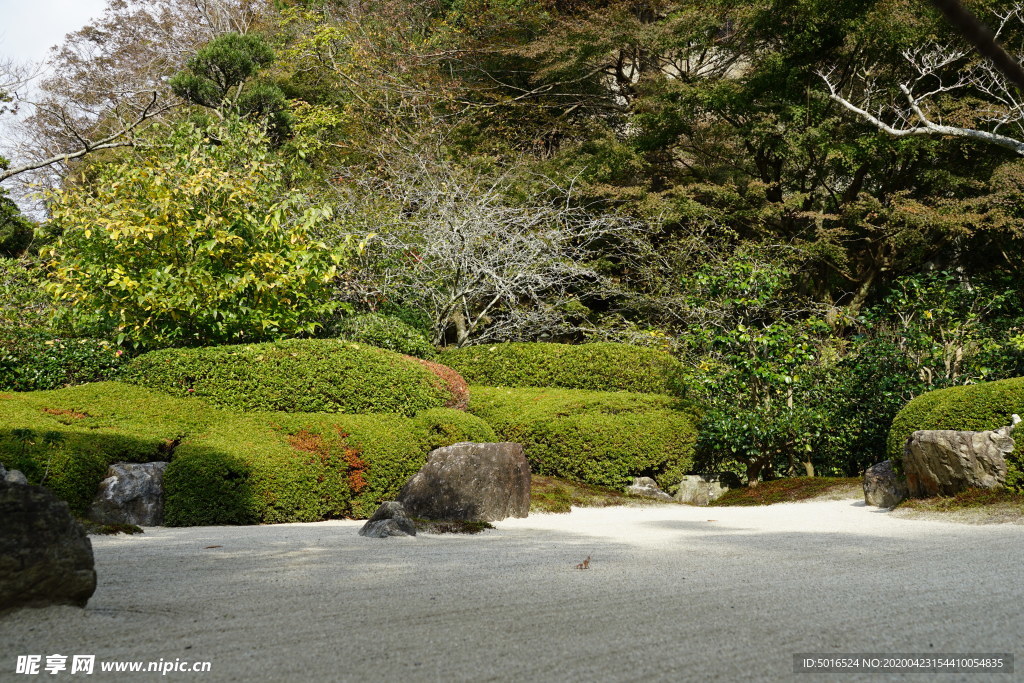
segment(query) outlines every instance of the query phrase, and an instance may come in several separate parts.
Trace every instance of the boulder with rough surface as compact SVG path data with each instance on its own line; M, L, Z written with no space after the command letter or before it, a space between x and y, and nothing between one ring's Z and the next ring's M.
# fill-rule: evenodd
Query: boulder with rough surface
M902 477L897 474L891 460L885 460L866 469L864 474L863 487L865 498L865 504L885 508L892 508L907 497L908 492L906 483Z
M531 472L521 445L516 443L476 443L464 442L434 450L429 454L426 464L404 486L397 498L411 516L433 520L496 521L510 517L526 517L529 513Z
M1005 456L1014 450L1012 432L1021 418L1014 414L1012 425L995 430L978 432L946 430L925 430L913 432L904 449L903 464L909 495L915 497L951 496L969 488L999 488L1005 484L1007 465Z
M689 475L682 477L679 489L675 496L675 500L681 503L701 506L706 505L722 496L731 487L725 484L731 480L716 474L707 474L703 475Z
M72 516L67 504L49 491L40 487L0 482L0 611L13 607L64 604L84 606L96 589L96 575L91 544L83 528Z
M130 463L123 462L110 465L105 478L100 484L98 492L89 510L89 519L104 524L132 524L142 526L158 526L163 524L163 509L164 503L163 476L168 462Z
M380 505L376 512L372 515L360 530L358 535L374 538L385 538L391 536L416 536L416 525L408 516L402 504L394 501L386 501Z
M662 490L652 478L648 477L638 477L634 479L632 484L626 488L626 493L633 495L659 500L674 501L673 497Z

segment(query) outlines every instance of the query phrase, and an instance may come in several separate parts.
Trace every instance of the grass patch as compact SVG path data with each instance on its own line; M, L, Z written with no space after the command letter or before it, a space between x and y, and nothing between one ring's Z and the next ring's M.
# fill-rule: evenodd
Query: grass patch
M861 494L861 478L803 477L790 477L761 483L755 487L747 487L730 490L718 499L710 503L711 506L748 506L765 505L806 500L831 494Z
M667 502L629 494L613 489L534 474L531 479L531 513L569 513L571 507L599 507L658 504L672 504Z
M926 519L974 524L984 524L1007 523L1024 524L1024 494L1006 489L969 489L950 497L940 497L921 499L907 499L900 503L892 512L895 516L916 519Z

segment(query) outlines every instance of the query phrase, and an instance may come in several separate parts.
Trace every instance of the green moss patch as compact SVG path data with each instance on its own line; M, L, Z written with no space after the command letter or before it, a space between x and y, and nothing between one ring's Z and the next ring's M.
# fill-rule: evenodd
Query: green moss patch
M692 464L695 439L696 414L686 405L667 396L618 392L595 392L561 389L515 389L472 386L469 411L489 423L501 440L522 443L533 473L616 489L624 489L636 476L652 476L667 492L677 486Z
M442 407L457 400L441 377L416 359L363 344L334 339L319 340L292 340L274 343L189 349L168 349L145 354L133 360L121 375L124 381L184 398L200 398L217 407L246 411L315 412L358 414L392 413L410 416L428 408Z
M713 506L753 506L800 501L834 494L838 495L849 493L852 498L860 495L862 483L860 478L802 477L793 477L759 483L757 486L731 489L718 499L709 504Z
M531 513L568 513L572 507L599 507L641 505L670 505L674 503L627 494L619 490L533 474L531 484Z
M547 343L505 343L444 350L438 357L438 361L455 369L472 385L483 385L495 387L547 387L603 391L625 391L637 393L674 394L678 392L681 364L669 354L656 349L616 343L599 343L575 345Z

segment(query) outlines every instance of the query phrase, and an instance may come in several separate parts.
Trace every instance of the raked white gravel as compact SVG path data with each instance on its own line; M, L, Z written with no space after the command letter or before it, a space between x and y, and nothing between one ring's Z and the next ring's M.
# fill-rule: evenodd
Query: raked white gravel
M932 680L930 675L793 674L794 653L1024 653L1024 526L980 526L896 518L853 499L743 508L664 506L591 509L498 522L496 530L473 536L433 535L379 540L358 537L359 522L346 521L250 527L148 528L142 536L92 537L100 586L87 608L22 609L0 616L0 680L361 681L550 681ZM15 675L17 655L95 654L96 674ZM102 661L210 661L209 673L105 674L98 670ZM1012 680L1012 675L941 675L940 680ZM574 569L589 555L589 570Z

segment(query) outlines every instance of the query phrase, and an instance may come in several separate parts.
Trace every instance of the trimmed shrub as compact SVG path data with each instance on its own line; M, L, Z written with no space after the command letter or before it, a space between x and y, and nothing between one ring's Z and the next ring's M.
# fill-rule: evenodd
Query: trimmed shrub
M420 413L414 418L414 424L424 440L423 449L428 453L434 449L460 442L480 442L484 443L495 442L499 440L493 428L481 418L458 410L444 409L431 409Z
M1009 424L1013 413L1024 415L1024 377L1005 380L953 387L927 392L909 402L895 417L888 439L888 456L897 462L901 461L905 444L914 431L940 429L976 431L992 430ZM1007 488L1024 492L1024 452L1015 451L1008 458Z
M422 332L395 317L373 313L344 318L337 326L337 336L346 339L398 352L407 355L430 360L438 353Z
M534 473L620 489L629 485L635 476L653 476L665 490L675 489L692 464L696 437L696 415L690 407L666 396L618 392L614 393L559 389L516 389L473 386L470 412L488 422L501 439L522 443Z
M444 350L438 357L439 361L455 369L472 385L515 387L552 387L598 391L624 391L641 393L672 394L679 390L680 363L668 353L655 349L617 343L598 343L575 345L548 343L504 343Z
M163 391L174 396L203 398L215 406L247 411L318 412L341 413L393 413L411 416L422 410L446 405L456 399L443 380L417 360L374 347L336 339L294 340L261 344L190 349L169 349L145 354L130 362L123 376L124 381Z
M54 389L113 378L126 359L115 345L103 340L93 339L68 339L54 338L43 330L9 330L0 332L0 390L17 391L30 391Z
M55 391L0 395L0 463L24 471L31 482L51 488L81 515L88 507L111 462L170 460L165 476L165 520L171 526L314 521L341 516L368 517L383 500L393 499L405 482L424 464L428 450L460 441L494 439L493 431L480 419L458 411L435 407L412 418L395 415L344 415L288 413L241 413L213 408L199 400L175 398L144 388L110 381Z

